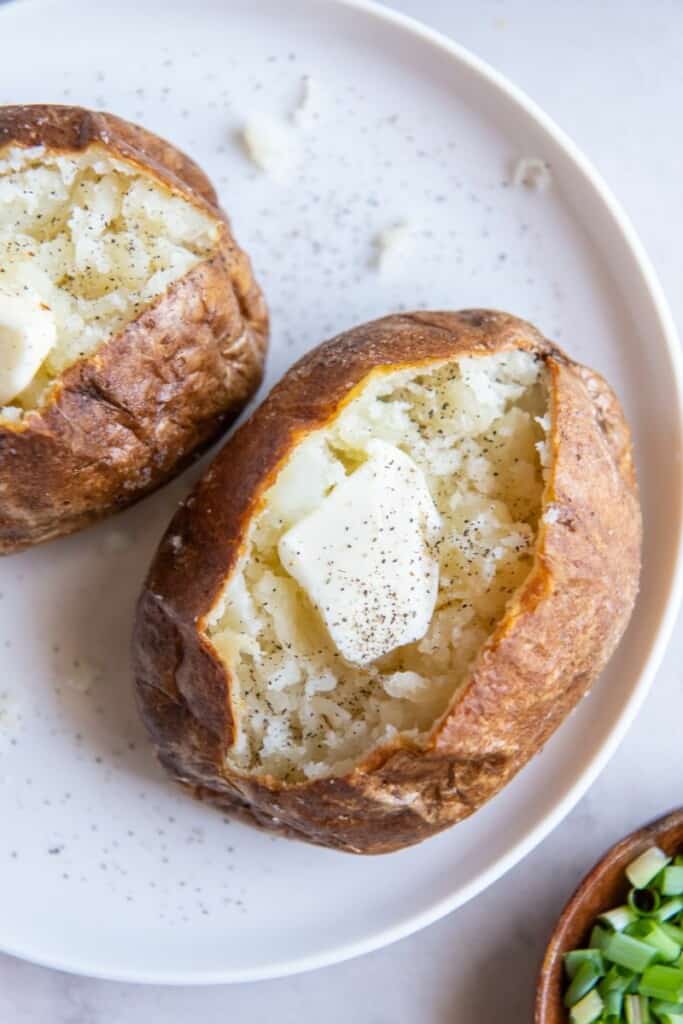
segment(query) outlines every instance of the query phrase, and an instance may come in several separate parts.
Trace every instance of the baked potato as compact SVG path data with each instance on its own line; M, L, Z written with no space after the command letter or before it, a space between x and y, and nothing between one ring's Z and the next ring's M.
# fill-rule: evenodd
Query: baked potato
M615 394L597 373L576 363L529 324L501 312L472 311L391 316L356 328L309 353L290 370L248 422L229 441L173 520L159 548L138 604L133 647L137 692L144 721L169 774L201 798L312 842L358 853L384 853L419 841L467 817L501 789L542 746L599 675L627 625L639 583L641 521L629 431Z
M6 553L74 531L140 498L174 474L196 452L213 440L251 397L260 381L267 339L267 310L245 254L237 247L210 181L193 161L164 140L113 115L74 107L37 105L0 107L0 553Z

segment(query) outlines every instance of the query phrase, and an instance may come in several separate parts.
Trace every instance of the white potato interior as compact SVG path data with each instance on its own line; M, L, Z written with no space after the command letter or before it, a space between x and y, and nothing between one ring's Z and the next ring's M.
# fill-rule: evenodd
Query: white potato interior
M216 220L133 165L110 157L100 145L93 145L81 154L55 154L38 147L27 149L15 147L0 152L0 345L3 341L2 308L15 309L18 298L26 302L28 311L38 307L55 322L56 340L26 386L5 405L0 414L15 420L37 405L56 375L134 319L140 311L213 250L219 233Z
M207 625L211 641L231 671L238 717L236 742L229 753L229 764L244 772L269 774L292 781L346 773L365 753L400 732L419 741L445 712L465 680L471 662L500 619L510 598L530 572L543 491L549 417L544 365L527 352L513 351L489 356L466 357L424 368L377 373L329 425L311 434L295 448L265 497L265 506L252 523L242 560ZM345 661L336 650L315 607L278 560L278 538L310 512L367 458L368 446L376 438L406 452L423 473L443 526L438 541L439 584L436 607L425 635L361 668Z

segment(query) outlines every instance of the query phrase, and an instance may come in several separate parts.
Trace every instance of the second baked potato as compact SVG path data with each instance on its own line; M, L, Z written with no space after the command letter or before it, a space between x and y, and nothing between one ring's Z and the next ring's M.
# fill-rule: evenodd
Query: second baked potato
M600 375L574 362L530 325L506 314L476 311L395 316L359 327L313 351L296 365L226 446L172 523L161 545L139 603L134 643L136 682L144 718L166 768L197 795L309 840L355 852L384 853L418 841L468 816L493 795L535 754L600 673L626 626L638 587L641 527L629 432L617 399Z
M208 444L241 409L260 383L267 336L267 314L246 255L237 247L210 181L193 161L162 139L113 115L64 106L13 106L0 108L0 554L71 532L140 498L178 470L195 451Z

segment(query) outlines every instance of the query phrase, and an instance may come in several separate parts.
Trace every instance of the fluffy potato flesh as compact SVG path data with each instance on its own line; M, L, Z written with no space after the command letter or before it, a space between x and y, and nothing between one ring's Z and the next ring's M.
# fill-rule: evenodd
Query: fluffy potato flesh
M101 145L94 144L80 154L50 152L41 147L15 147L0 153L0 415L7 419L20 419L25 411L35 408L56 377L78 359L93 352L102 342L123 328L172 284L212 252L218 241L219 221L133 163L111 157Z
M447 710L465 681L471 663L504 614L506 606L531 569L542 498L550 421L544 364L525 351L510 351L488 356L465 357L427 367L375 372L328 425L309 434L294 448L253 519L241 559L208 623L207 634L231 675L237 734L228 755L229 767L248 774L266 774L291 782L344 774L373 749L401 734L419 744ZM365 663L349 661L348 649L338 643L318 591L304 588L282 565L283 537L302 535L310 525L337 515L331 497L367 465L377 449L399 451L399 462L409 461L429 492L439 528L425 536L426 554L434 560L438 577L435 604L422 635ZM416 516L416 503L385 495L378 514L390 532L399 519ZM344 570L345 556L337 553L325 583ZM376 591L377 566L368 566L368 589ZM401 573L400 550L409 534L403 534L392 559ZM364 601L358 592L348 604L349 612ZM365 500L357 489L349 507Z

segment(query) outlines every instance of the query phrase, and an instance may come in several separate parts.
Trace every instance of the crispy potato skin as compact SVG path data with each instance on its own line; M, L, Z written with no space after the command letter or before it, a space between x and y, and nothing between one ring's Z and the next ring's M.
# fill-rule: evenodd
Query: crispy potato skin
M0 421L0 555L72 532L130 504L159 486L217 437L238 414L260 384L269 324L264 300L253 277L248 257L236 245L211 183L192 160L160 138L113 115L64 106L0 107L0 159L6 146L42 146L61 153L78 153L93 145L132 163L220 221L219 243L214 254L190 270L121 331L63 372L40 406L18 422Z
M139 602L134 637L134 665L139 705L161 760L171 775L199 796L230 812L243 812L258 823L316 843L356 853L385 853L413 844L465 818L501 789L540 748L588 689L612 653L627 624L637 592L640 565L641 521L629 432L616 397L600 376L573 362L529 324L502 313L474 310L460 313L421 313L389 317L354 329L309 353L287 374L252 418L234 435L174 519L158 551ZM225 766L224 756L232 740L230 681L202 628L236 562L247 527L283 459L303 435L328 421L374 368L414 365L465 354L519 347L536 353L547 363L553 411L552 465L544 502L554 513L540 524L534 568L475 662L465 686L422 750L405 741L378 749L349 775L289 785L268 777L246 777Z

